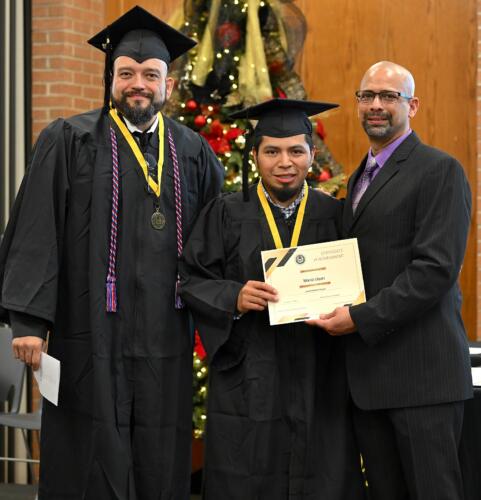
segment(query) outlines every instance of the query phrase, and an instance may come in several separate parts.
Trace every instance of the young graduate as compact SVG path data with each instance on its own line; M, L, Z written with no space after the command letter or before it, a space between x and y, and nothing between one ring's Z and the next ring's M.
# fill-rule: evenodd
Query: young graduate
M254 132L253 154L260 176L260 183L248 189L247 198L238 192L212 201L201 213L186 246L181 264L181 295L190 308L208 355L210 372L205 464L204 498L208 500L282 500L305 500L309 499L350 500L364 498L358 454L352 433L343 363L338 341L302 322L270 327L266 303L277 298L275 290L263 281L261 250L337 240L340 203L332 197L307 187L305 179L313 160L312 127L309 116L337 106L325 103L275 99L231 115L259 120Z
M190 475L192 355L188 311L175 307L178 251L185 240L201 207L220 191L223 169L204 138L160 113L174 82L167 74L168 64L196 43L141 8L136 6L90 40L91 44L107 53L105 72L105 107L67 119L57 119L40 134L0 250L1 305L14 333L13 347L16 357L37 369L46 334L50 330L49 353L61 361L59 407L44 401L42 428L39 500L186 500L190 491Z

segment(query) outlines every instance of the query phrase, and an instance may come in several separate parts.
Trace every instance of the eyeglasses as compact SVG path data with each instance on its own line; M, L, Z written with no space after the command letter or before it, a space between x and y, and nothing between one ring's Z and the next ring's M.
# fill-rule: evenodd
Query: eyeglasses
M399 99L401 97L408 100L412 99L412 97L397 91L386 91L386 90L378 92L370 91L369 90L363 91L358 90L355 94L358 102L365 104L371 104L375 99L377 95L381 102L385 104L391 104L397 102Z

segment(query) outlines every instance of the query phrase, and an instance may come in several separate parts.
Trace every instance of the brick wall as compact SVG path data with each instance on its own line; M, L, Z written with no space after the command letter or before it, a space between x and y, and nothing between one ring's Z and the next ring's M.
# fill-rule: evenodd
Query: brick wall
M45 126L57 117L66 117L100 106L103 94L102 84L103 64L103 55L85 42L104 26L105 12L104 2L99 0L32 0L32 131L34 140Z

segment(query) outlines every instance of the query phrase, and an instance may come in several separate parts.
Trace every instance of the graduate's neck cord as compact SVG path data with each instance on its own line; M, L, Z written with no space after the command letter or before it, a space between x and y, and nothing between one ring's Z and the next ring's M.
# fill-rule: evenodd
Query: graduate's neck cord
M106 308L107 312L117 312L116 276L116 259L117 247L118 225L118 212L119 190L119 174L118 153L116 136L112 127L110 125L110 133L112 149L112 201L111 218L110 235L109 258L109 263L106 287Z
M176 150L172 135L170 129L167 129L168 134L169 146L174 169L174 192L175 200L176 222L177 256L179 260L183 250L182 217L182 205L180 179L180 172ZM177 272L177 277L175 291L175 308L180 309L184 307L183 302L178 293L180 282L179 274Z
M117 243L119 219L119 169L117 139L114 129L110 126L110 133L112 148L112 200L111 223L108 274L106 284L106 312L117 312L116 268ZM174 169L174 189L176 221L177 257L180 258L183 248L182 213L182 203L180 179L180 171L176 149L170 129L167 129L169 143L169 147ZM181 309L184 305L178 293L180 279L178 272L175 290L175 309ZM159 188L161 179L159 176Z
M157 114L158 118L159 156L158 155L157 173L157 182L149 175L147 163L137 143L128 128L120 118L116 109L112 108L109 113L128 143L138 162L144 174L144 176L148 185L156 196L160 198L162 173L164 157L164 123L162 114L160 112Z
M283 248L282 241L269 204L263 190L260 181L257 186L257 194L267 220L270 231L274 241L275 247L278 249ZM304 180L304 195L300 203L292 236L291 238L290 247L294 247L298 245L299 238L303 222L308 195L308 187L306 182Z

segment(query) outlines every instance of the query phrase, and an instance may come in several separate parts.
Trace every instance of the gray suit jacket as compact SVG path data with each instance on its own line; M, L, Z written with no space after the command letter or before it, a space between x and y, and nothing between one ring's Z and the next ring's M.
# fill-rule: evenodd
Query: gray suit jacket
M358 238L367 299L367 303L349 308L359 333L346 336L348 378L353 400L361 409L379 409L426 405L466 399L473 396L468 346L460 311L462 299L458 285L458 277L463 260L470 221L471 200L470 189L462 167L456 160L445 153L423 144L413 132L396 150L375 178L363 196L354 216L352 212L352 195L353 187L363 169L366 158L350 179L343 217L344 238Z

